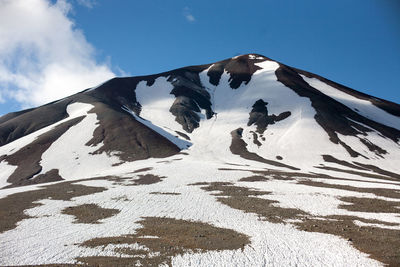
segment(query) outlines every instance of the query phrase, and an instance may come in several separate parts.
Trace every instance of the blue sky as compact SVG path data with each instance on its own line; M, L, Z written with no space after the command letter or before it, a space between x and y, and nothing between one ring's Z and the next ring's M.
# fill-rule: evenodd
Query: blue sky
M42 4L42 10L36 15L42 17L48 15L49 19L31 29L28 22L16 27L18 15L6 21L0 19L0 40L2 32L2 25L11 25L15 32L22 31L46 35L42 40L27 40L22 39L7 45L10 52L2 54L0 41L0 86L7 89L0 91L0 114L43 103L88 87L114 75L140 75L156 73L189 65L208 63L245 53L258 53L292 66L313 72L362 92L400 103L399 83L400 73L400 2L396 0L346 0L324 1L319 0L243 1L187 1L181 0L171 1L159 0L137 1L115 0L65 0L61 1L33 0ZM14 6L7 14L18 13L24 18L31 16L29 7L23 11ZM20 83L18 77L26 78L28 82ZM27 68L25 61L34 61ZM2 76L1 67L8 69ZM1 1L0 9L6 10ZM6 2L25 0L2 0ZM23 53L25 60L19 60ZM6 77L14 74L13 79ZM60 52L54 47L61 47ZM37 75L40 82L35 81Z

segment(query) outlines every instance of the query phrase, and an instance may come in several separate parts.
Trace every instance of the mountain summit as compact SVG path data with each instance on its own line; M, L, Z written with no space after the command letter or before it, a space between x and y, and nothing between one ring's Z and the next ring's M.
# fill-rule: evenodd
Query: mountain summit
M106 266L156 265L161 264L219 266L229 264L240 266L283 265L360 265L400 264L400 257L396 251L400 244L399 194L400 186L400 105L359 92L314 74L291 67L257 54L248 54L205 65L187 67L149 76L115 78L71 96L39 107L0 116L0 214L8 218L0 224L0 265L77 263ZM55 240L51 250L46 240ZM38 248L44 249L42 257L38 257ZM61 234L67 228L68 236Z

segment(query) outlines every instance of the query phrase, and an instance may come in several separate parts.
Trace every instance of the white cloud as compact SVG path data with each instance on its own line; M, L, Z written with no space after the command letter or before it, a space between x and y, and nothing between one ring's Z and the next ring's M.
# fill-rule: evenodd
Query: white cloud
M195 17L191 14L191 12L190 8L186 7L185 7L183 11L183 15L184 15L187 21L192 22L196 21Z
M40 105L72 94L100 83L115 76L108 64L96 62L94 47L88 43L82 31L76 28L73 21L68 17L72 7L68 0L59 0L55 3L51 3L50 0L0 0L0 99L6 100L11 98L19 102L24 107Z

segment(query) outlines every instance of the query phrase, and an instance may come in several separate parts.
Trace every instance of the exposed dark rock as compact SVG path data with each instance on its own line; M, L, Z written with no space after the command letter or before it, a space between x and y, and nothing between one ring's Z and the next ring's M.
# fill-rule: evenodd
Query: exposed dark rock
M218 62L212 65L207 74L210 78L210 83L214 85L218 85L221 77L224 71L227 71L230 75L229 83L231 88L235 89L239 88L242 83L247 84L250 82L252 76L255 72L261 68L254 64L268 60L264 57L261 59L251 59L249 55L243 55L238 57ZM263 56L255 55L261 57Z
M176 99L170 109L170 112L175 116L178 123L182 125L183 129L187 132L191 133L195 128L199 127L200 118L197 112L201 112L196 102L189 98L184 96L180 96L176 98Z
M275 72L279 81L296 92L300 96L309 98L312 106L316 112L315 118L318 123L328 134L331 142L342 145L352 157L363 156L338 138L337 132L343 135L356 137L370 149L381 156L385 152L370 142L366 145L365 139L359 135L367 136L372 130L360 125L363 124L375 130L384 136L390 139L396 143L400 140L400 131L396 129L379 123L362 116L353 110L328 96L325 95L318 90L312 87L302 79L298 72L305 73L280 63L280 67ZM386 109L390 109L392 114L400 113L400 106L393 103L387 103L380 106Z
M299 170L298 168L281 163L276 161L270 160L263 158L255 153L250 152L246 149L247 145L242 139L242 135L243 129L239 128L231 132L232 139L232 143L231 144L230 149L232 153L240 156L243 158L256 161L275 166L286 168L293 170Z
M68 117L66 110L66 106L72 102L69 100L62 101L50 103L45 105L34 109L30 109L18 112L7 114L0 118L0 146L7 144L24 136L34 132Z
M58 181L62 178L57 174L53 172L44 174L36 181L29 181L32 177L41 172L42 168L39 163L41 160L42 155L51 145L55 141L71 127L80 122L84 117L84 116L69 120L59 125L45 133L39 136L31 143L23 147L16 152L10 155L6 155L3 159L10 164L18 167L8 178L7 182L12 183L8 187L27 185L41 182Z
M25 183L27 184L31 183L34 184L45 183L59 181L65 180L59 175L59 170L57 169L51 169L51 170L43 174L36 176L34 180L29 180Z
M200 109L204 109L208 119L212 117L214 113L211 108L210 95L200 82L199 73L210 65L201 65L182 68L158 74L145 76L118 78L111 79L94 90L90 90L82 93L88 96L92 97L99 101L111 106L117 110L124 106L135 113L136 115L140 115L141 110L141 106L136 97L135 90L140 81L145 81L148 86L152 86L157 78L162 77L166 77L173 86L171 93L176 97L176 100L170 108L171 113L176 117L176 121L181 124L185 131L190 132L197 127L200 119L196 112L200 112Z
M189 141L191 140L189 136L184 133L183 133L179 131L175 131L178 135ZM180 152L183 153L185 152Z
M253 143L260 147L262 144L258 139L258 136L256 132L252 131L249 133L252 133L253 137Z
M334 163L351 168L364 171L368 169L355 165L346 161L337 159L334 157L330 155L322 155L324 161L327 162Z
M197 113L201 112L201 109L205 109L206 117L209 120L214 114L211 107L211 97L207 90L202 86L198 72L191 72L188 70L183 70L171 74L168 79L174 87L171 92L176 98L169 111L176 117L176 121L181 124L184 130L190 133L199 126L200 117Z
M298 73L310 78L315 78L335 88L336 89L360 99L365 100L370 102L377 107L395 116L400 117L400 108L399 104L392 102L379 98L374 97L370 95L357 91L346 86L342 85L330 80L318 75L299 69L294 68ZM355 108L355 111L360 111Z
M96 106L90 112L96 113L100 125L95 129L92 139L85 145L94 146L103 142L102 146L93 153L98 154L105 152L108 153L115 153L123 161L131 161L145 159L152 157L159 158L167 157L177 153L181 150L177 146L158 133L150 129L138 121L130 114L120 109L99 102L95 103L91 102Z
M277 122L285 119L291 115L291 111L288 111L281 113L277 116L273 114L274 115L268 115L268 111L267 106L269 104L261 99L260 99L256 101L252 107L252 112L251 110L249 120L247 125L250 126L254 124L257 126L257 132L261 134L263 134L266 129L268 125L274 124Z
M372 143L372 142L365 138L359 138L359 139L370 151L375 153L378 156L382 158L385 158L382 156L388 153L385 149L383 149L377 145Z
M374 172L381 175L384 175L390 178L395 179L400 179L400 174L395 173L385 170L373 165L369 164L365 164L354 161L351 163L343 160L339 160L334 157L330 155L322 155L324 160L324 161L337 164L340 165L354 169L364 171L369 171ZM367 175L369 174L365 174L363 175Z

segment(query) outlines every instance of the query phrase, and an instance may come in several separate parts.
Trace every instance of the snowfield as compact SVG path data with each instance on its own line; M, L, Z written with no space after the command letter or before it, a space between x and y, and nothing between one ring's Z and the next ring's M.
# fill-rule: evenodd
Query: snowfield
M387 263L396 264L399 259L382 256L376 248L384 245L386 236L400 236L400 180L397 176L400 172L400 143L384 136L378 131L358 121L354 122L371 131L353 136L337 133L338 138L363 156L352 157L344 147L331 141L329 135L315 119L317 113L308 97L301 96L277 80L276 72L280 64L256 55L249 55L249 60L256 60L257 69L247 84L243 82L237 90L230 87L231 72L224 70L217 85L212 84L208 73L213 64L198 74L200 82L209 95L214 117L207 119L203 107L196 114L200 117L199 126L188 134L189 141L176 133L185 131L170 110L176 98L170 93L174 87L167 77L157 77L150 87L144 80L138 83L135 90L137 101L140 105L140 115L124 104L120 110L178 147L181 152L166 158L153 157L134 161L123 161L118 156L119 151L94 153L105 144L88 145L100 123L99 115L92 111L95 105L84 101L71 103L66 106L68 117L15 140L0 147L0 213L4 224L0 224L0 266L55 264L90 264L98 263L111 266L124 259L134 266L162 264L176 266L382 266ZM55 168L63 181L59 181L15 187L7 179L18 168L1 155L11 156L57 126L81 116L82 120L70 127L42 153L39 163L41 170L29 179L35 181ZM371 102L349 95L330 86L317 79L301 75L304 81L324 94L372 120L400 130L400 118L374 106ZM290 116L267 126L264 132L258 131L257 125L247 125L254 103L260 99L266 102L269 116L290 112ZM244 143L244 154L233 153L233 133L242 127L241 139ZM363 137L386 152L380 154L362 143ZM154 232L150 226L154 219L155 225L169 230ZM388 242L392 247L400 243L395 239ZM242 155L268 160L262 162ZM179 238L195 240L187 244ZM104 84L87 91L93 93ZM138 143L146 150L146 145L138 139ZM181 236L170 233L174 228ZM368 245L365 239L377 245ZM223 239L218 237L229 231Z

